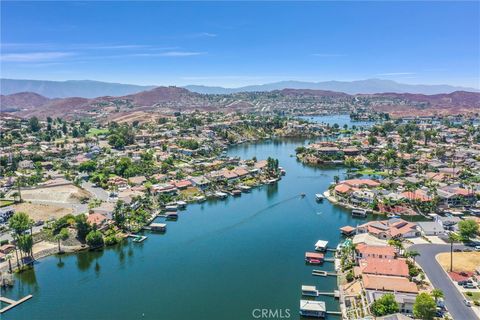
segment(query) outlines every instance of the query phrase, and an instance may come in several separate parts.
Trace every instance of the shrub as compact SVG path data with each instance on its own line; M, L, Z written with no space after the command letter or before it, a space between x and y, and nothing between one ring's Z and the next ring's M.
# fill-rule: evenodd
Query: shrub
M350 270L346 275L346 279L348 282L352 282L354 279L354 275L352 270Z
M474 300L474 305L479 306L480 306L480 301L478 300Z
M117 237L115 236L117 235L110 235L106 237L105 238L105 245L108 246L114 245L118 243L119 241Z
M103 246L104 245L104 241L103 236L101 232L97 230L93 230L89 232L86 237L86 241L89 246L94 248Z

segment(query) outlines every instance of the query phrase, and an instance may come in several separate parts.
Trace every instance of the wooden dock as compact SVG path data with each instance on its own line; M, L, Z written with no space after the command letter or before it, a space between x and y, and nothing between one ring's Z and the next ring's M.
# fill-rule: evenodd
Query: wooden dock
M312 275L317 276L322 276L326 277L327 276L337 276L337 273L333 272L324 271L322 270L318 270L314 269L312 272Z
M335 315L340 315L341 317L342 313L341 311L326 311L326 314Z
M7 306L2 309L0 309L0 314L4 313L11 309L28 300L33 297L31 294L30 294L19 300L15 300L9 299L5 297L0 297L0 301L7 304L9 305Z
M332 296L336 298L339 298L340 296L340 294L338 290L333 291L335 292L320 292L319 290L318 295L328 296Z

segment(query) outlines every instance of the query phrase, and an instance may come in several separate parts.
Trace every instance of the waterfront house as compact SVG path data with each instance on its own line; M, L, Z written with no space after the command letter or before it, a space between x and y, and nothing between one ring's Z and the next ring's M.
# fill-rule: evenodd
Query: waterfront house
M413 293L400 293L394 292L394 296L399 308L399 311L404 314L413 314L413 307L417 294ZM374 290L366 290L366 297L369 304L379 299L384 295L391 292L380 291ZM376 319L391 320L411 320L412 318L403 315L399 313L396 314L378 318Z
M201 189L204 190L209 186L211 182L205 177L204 176L200 176L198 177L193 177L189 179L192 183L192 185Z
M427 221L423 222L417 222L417 227L423 236L438 236L443 235L445 234L445 230L442 224L436 221Z
M173 184L177 189L182 190L187 189L187 188L192 186L192 182L188 180L181 180L173 182Z
M408 278L402 277L382 276L366 274L362 274L362 279L363 285L366 290L379 290L383 291L392 292L411 293L415 294L418 293L418 289L415 283L411 282Z
M360 225L357 229L359 233L368 233L378 238L387 240L394 238L409 238L419 236L420 232L416 228L416 224L411 222L406 221L402 219L396 218L392 218L392 219L380 221L371 221L364 224Z
M378 259L394 259L396 256L396 252L393 246L383 246L369 245L361 243L355 247L356 259L365 259L369 258Z
M409 271L408 266L405 260L401 259L377 258L367 257L367 258L359 260L359 266L354 267L354 272L356 276L360 276L363 274L381 275L386 276L409 277Z
M102 229L107 221L107 218L103 215L99 213L91 213L93 214L89 214L87 218L87 222L91 225L96 225L98 229Z

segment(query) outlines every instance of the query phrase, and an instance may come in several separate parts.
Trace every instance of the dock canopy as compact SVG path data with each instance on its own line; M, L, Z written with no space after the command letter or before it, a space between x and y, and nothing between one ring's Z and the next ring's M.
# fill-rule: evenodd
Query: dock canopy
M314 259L323 260L324 258L324 254L320 253L312 252L306 252L305 255L305 259Z
M318 290L316 288L316 286L302 285L302 291L314 291Z
M351 226L345 226L341 228L340 227L340 231L344 234L349 235L353 233L353 232L357 229Z
M300 300L300 314L304 316L317 317L324 317L326 313L326 306L324 301L323 301L322 301Z
M315 244L315 250L321 251L325 251L327 247L328 243L328 241L320 240L318 240Z
M153 223L151 224L150 225L151 229L155 231L162 231L166 230L166 227L167 225L163 223Z

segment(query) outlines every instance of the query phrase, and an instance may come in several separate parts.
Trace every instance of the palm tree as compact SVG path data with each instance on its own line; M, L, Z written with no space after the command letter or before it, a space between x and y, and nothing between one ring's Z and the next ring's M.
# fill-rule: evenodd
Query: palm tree
M408 251L408 257L412 258L414 263L415 263L415 258L421 255L420 254L418 251L414 250L410 251Z
M432 290L431 294L435 300L437 303L437 301L439 298L443 298L444 296L444 294L442 290L436 288Z
M55 235L55 238L58 242L58 252L61 252L61 241L64 241L68 239L69 235L68 229L64 228L63 227L57 235Z
M453 270L453 243L459 241L460 237L456 234L454 233L450 233L449 235L450 245L451 243L450 254L450 272L454 271Z

